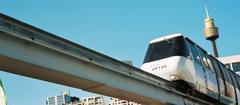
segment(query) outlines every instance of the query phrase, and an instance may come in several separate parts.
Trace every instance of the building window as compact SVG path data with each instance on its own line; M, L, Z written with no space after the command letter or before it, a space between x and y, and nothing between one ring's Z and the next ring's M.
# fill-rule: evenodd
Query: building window
M233 70L236 72L239 72L240 70L240 62L236 62L238 63L233 63L232 66L233 66Z

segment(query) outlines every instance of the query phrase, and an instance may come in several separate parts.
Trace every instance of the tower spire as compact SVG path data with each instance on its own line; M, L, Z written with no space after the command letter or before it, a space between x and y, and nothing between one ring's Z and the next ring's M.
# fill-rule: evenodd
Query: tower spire
M207 18L210 18L208 11L208 9L206 5L205 6L205 10Z

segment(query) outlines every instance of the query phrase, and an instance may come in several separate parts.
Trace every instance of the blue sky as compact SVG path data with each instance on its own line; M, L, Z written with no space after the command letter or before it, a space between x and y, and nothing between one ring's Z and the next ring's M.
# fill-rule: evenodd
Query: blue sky
M205 17L204 5L207 4L210 16L214 17L215 23L220 28L220 37L217 41L220 56L226 56L240 54L240 47L238 44L240 37L240 0L204 0L123 0L43 0L0 0L0 12L37 27L65 38L79 44L110 56L119 60L132 60L135 66L140 67L142 63L149 41L160 36L179 32L182 33L197 43L209 52L212 52L210 42L205 40L202 31L204 27L203 21ZM88 96L92 94L80 90L43 81L37 80L0 71L0 78L2 79L6 92L8 100L8 105L44 105L47 97L57 95L62 91L66 91L70 90L73 95L81 97Z

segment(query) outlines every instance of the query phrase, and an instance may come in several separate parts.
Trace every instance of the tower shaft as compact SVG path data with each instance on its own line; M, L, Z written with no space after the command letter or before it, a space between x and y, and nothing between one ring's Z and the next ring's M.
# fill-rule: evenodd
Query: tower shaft
M215 57L219 57L216 44L215 40L210 41L212 42L212 46L214 54Z

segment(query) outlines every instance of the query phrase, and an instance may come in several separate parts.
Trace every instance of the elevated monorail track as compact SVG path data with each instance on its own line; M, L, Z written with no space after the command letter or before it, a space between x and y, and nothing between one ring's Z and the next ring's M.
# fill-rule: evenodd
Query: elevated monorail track
M182 93L177 91L174 83L170 82L134 67L121 62L117 60L92 50L67 40L50 33L34 27L30 25L17 20L3 14L0 14L0 70L37 79L78 88L87 91L105 95L128 100L134 101L148 105L194 105L211 105L211 103Z

